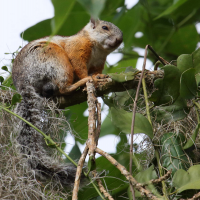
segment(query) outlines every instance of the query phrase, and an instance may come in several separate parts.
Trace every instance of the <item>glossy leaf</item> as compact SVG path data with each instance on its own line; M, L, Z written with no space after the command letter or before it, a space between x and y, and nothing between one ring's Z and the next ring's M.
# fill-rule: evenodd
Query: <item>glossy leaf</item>
M200 73L200 49L198 48L197 50L192 53L192 57L193 65L195 69L196 73L195 71L195 74Z
M192 55L187 54L183 54L179 56L177 60L177 67L180 71L182 73L187 70L191 68L193 68L193 66Z
M158 178L156 173L154 169L154 166L153 165L144 171L138 173L135 177L136 180L140 183L146 183L151 180L153 179L157 179ZM152 193L158 197L162 197L161 196L153 184L148 185L147 187ZM136 189L135 191L135 196L137 197L141 197L140 191L139 193ZM130 186L129 188L129 198L132 199L132 193L130 193Z
M57 34L60 35L68 36L76 34L79 31L89 22L90 17L88 14L78 2L76 2L69 15L64 22L64 23L60 28ZM26 40L31 41L42 37L51 35L52 32L51 27L51 20L53 19L48 19L43 21L42 21L31 27L27 29L22 33L21 32L21 37ZM76 25L76 26L74 25L75 23Z
M105 5L106 0L94 0L96 1L90 0L78 0L78 1L87 11L90 15L92 17L96 19L98 18L103 9Z
M51 22L52 31L52 35L53 35L57 34L59 30L63 25L65 21L69 16L70 12L72 9L75 3L75 0L57 0L51 0L53 4L54 7L54 11L55 15Z
M187 157L183 151L182 146L184 145L185 141L185 140L184 136L180 134L178 135L177 135L173 133L166 133L162 136L161 141L162 148L161 151L161 160L162 166L168 170L172 169L172 175L179 169L187 169L189 166L189 162L187 158Z
M108 114L103 122L101 126L101 130L100 137L104 137L103 136L111 134L115 135L119 135L120 131L119 127L118 129L114 124L113 125L111 119L111 115L109 112Z
M169 7L162 13L157 17L154 19L158 19L166 15L168 15L172 13L173 12L183 4L189 0L176 0L178 1L174 1L176 2Z
M181 97L183 97L185 99L191 99L195 97L196 95L197 97L197 86L195 76L195 69L193 68L187 70L182 73L180 81L181 81L180 86L180 93Z
M114 124L116 126L123 132L127 134L130 134L131 132L132 116L132 114L131 112L127 112L123 110L116 109L112 107L111 110L112 117L112 121ZM135 124L134 129L134 133L143 133L147 135L152 139L153 137L153 131L151 126L147 118L142 115L138 113L136 113Z
M114 14L117 14L118 12L117 13L117 8L125 6L124 5L124 0L115 0L113 1L107 0L105 4L104 10L102 11L101 16L103 17L112 15L111 16Z
M162 68L164 71L164 78L162 79L157 79L154 83L154 85L157 90L154 91L152 95L149 99L155 103L155 105L167 104L171 104L177 99L179 95L180 83L180 72L178 68L172 65L167 65Z
M49 36L51 33L51 19L47 19L47 20L42 21L33 26L30 27L21 33L20 36L25 40L29 41L29 42L42 37Z
M173 186L175 186L179 193L186 190L195 189L200 189L200 165L194 165L189 168L188 171L186 171L182 169L178 170L174 175L172 182Z

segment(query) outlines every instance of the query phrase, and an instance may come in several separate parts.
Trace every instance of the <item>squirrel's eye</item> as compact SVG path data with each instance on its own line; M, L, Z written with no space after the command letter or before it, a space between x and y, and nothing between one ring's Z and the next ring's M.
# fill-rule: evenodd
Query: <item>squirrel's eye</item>
M102 29L107 30L108 30L108 27L106 26L102 26Z

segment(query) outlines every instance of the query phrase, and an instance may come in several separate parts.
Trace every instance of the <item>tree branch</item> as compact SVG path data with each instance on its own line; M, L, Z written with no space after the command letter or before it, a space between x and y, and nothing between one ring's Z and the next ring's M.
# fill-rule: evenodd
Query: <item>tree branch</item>
M133 79L128 81L120 82L115 81L110 78L100 79L96 84L95 82L96 96L100 97L111 92L120 92L125 91L131 89L136 89L138 85L138 82L140 78L142 72L138 72L137 75L133 76ZM56 96L53 100L57 103L58 103L59 108L63 108L82 103L86 101L87 101L87 93L85 89L86 88L80 88L79 90L75 91L69 95L57 97ZM152 89L153 89L153 84L156 79L162 78L164 77L164 73L161 69L156 71L145 71L145 77L147 88Z
M126 169L124 166L119 163L111 156L109 154L98 148L96 148L96 152L98 153L104 157L112 164L118 169L120 170L120 171L133 186L135 186L135 188L142 194L140 195L144 195L151 199L156 200L158 200L158 198L152 194L149 190L144 188L140 185L138 183Z

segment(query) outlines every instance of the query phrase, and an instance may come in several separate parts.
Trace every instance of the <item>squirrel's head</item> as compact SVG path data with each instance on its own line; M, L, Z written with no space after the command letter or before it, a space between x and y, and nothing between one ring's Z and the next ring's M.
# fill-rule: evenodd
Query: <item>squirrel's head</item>
M118 27L111 23L106 21L98 20L100 19L95 20L91 18L90 22L84 27L84 31L85 30L88 32L89 36L94 43L96 43L97 46L105 50L109 53L113 51L121 44L123 40L123 36L122 32Z

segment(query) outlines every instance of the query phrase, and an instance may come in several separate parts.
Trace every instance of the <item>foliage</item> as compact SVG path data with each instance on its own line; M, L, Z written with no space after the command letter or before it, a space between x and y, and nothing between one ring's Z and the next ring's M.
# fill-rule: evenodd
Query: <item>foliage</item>
M107 63L105 66L104 73L109 73L118 72L111 77L117 81L129 80L134 73L125 69L130 66L135 67L137 61L140 56L137 52L135 48L143 48L149 43L161 57L168 61L176 60L170 64L160 67L165 73L163 78L155 81L153 90L148 90L148 99L150 106L151 123L147 119L143 91L141 90L136 116L135 133L143 133L147 136L142 149L140 144L135 144L135 149L133 165L133 176L141 183L146 183L151 179L155 179L161 176L168 170L172 169L171 177L162 184L161 183L148 185L149 190L152 191L159 199L164 194L163 198L175 199L192 197L200 187L200 165L197 164L198 158L195 158L191 151L195 148L200 150L197 144L199 128L199 111L200 107L199 102L200 93L199 89L200 81L200 50L196 48L199 41L199 36L195 24L199 22L200 0L156 0L152 1L148 0L141 0L131 8L127 10L124 0L100 0L96 1L88 0L79 0L61 1L51 0L55 10L55 17L40 22L24 31L21 35L25 40L30 41L48 35L72 35L76 33L89 21L90 15L116 24L124 33L124 47L117 50L123 55L120 61L115 65L111 66ZM132 109L133 100L135 96L135 89L129 91L114 93L103 97L104 103L109 106L109 112L102 124L100 137L111 134L120 136L120 141L116 147L117 153L112 156L128 169L129 163L129 146L127 138L131 131ZM104 184L112 196L117 200L132 197L129 188L129 184L116 168L102 157L98 157L96 161L97 170L104 181ZM77 160L80 156L80 150L76 142L86 143L88 129L87 124L87 117L83 114L87 108L87 104L83 103L68 108L62 112L69 121L74 134L79 136L75 137L76 143L73 148L70 154ZM100 199L96 191L89 185L82 189L79 194L82 199ZM9 88L15 89L10 78L5 79L0 75L1 89L5 91ZM13 106L20 101L21 97L15 93L10 104ZM153 54L149 52L148 58L153 62L157 61ZM155 158L155 151L159 151L159 161ZM8 71L7 66L2 66L3 70ZM160 160L162 170L158 169ZM136 198L141 195L136 191ZM141 37L137 37L137 33L141 33ZM168 188L165 193L164 187Z

